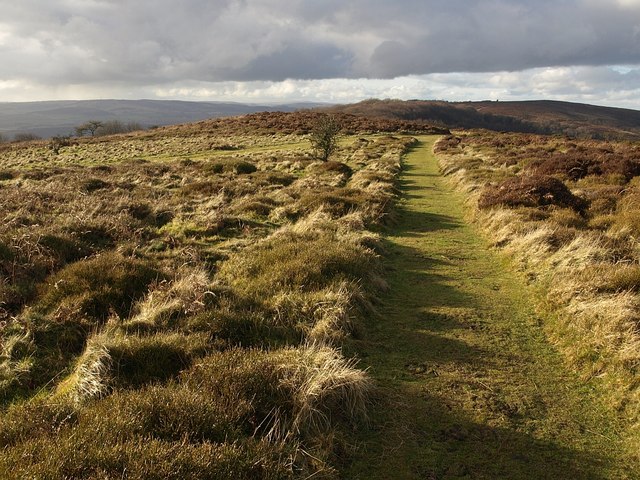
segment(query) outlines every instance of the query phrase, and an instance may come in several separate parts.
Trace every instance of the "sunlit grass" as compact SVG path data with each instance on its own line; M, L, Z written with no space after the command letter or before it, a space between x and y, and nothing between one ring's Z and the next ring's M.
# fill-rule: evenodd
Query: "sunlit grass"
M54 155L43 142L5 147L0 162L0 322L0 397L6 409L0 416L0 478L288 478L308 475L317 478L337 478L333 465L347 433L364 419L371 385L368 375L340 353L341 344L359 333L362 317L372 310L371 297L385 285L379 274L377 237L365 229L383 223L389 213L401 156L412 140L388 135L344 136L332 164L318 164L298 123L290 132L264 131L239 119L238 129L204 123L98 139L81 139Z

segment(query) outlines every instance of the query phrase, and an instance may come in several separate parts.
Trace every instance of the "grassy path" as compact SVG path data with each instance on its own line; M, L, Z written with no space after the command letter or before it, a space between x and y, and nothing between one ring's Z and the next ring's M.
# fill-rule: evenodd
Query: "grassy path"
M371 320L366 338L356 348L381 388L383 399L375 406L370 430L361 434L359 451L346 479L444 479L467 478L490 479L605 479L640 478L619 457L620 448L615 426L589 390L564 369L560 358L545 340L527 292L502 259L487 246L475 230L464 221L462 199L454 193L440 175L432 151L434 137L425 137L407 158L403 176L399 223L388 236L390 292L385 296L380 318Z

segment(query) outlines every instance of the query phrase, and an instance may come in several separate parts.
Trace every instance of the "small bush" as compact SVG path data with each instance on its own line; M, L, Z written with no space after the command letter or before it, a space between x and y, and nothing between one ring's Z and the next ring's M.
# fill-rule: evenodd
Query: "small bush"
M601 162L594 158L586 156L584 154L572 152L566 154L552 155L540 160L534 162L530 165L538 175L546 175L561 174L565 177L574 181L585 177L589 175L602 175Z
M553 206L571 208L577 211L583 211L588 206L586 201L572 194L563 182L553 177L540 175L523 175L510 178L497 185L486 188L479 199L478 204L479 208L490 208L496 206L519 207L517 206L532 207Z

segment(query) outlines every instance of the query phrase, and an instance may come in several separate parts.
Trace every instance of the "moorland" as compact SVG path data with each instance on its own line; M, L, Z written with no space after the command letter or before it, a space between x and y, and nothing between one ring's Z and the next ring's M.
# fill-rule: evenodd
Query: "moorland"
M48 139L0 144L0 478L176 478L634 478L638 472L640 412L638 319L640 283L638 240L640 233L640 145L630 140L594 140L555 135L438 128L428 122L334 113L341 128L335 152L323 162L310 141L325 112L262 113L108 136L71 138L54 148Z
M1 145L0 299L1 315L0 398L4 407L0 420L0 478L317 478L333 476L349 433L365 416L372 380L339 350L345 339L359 335L362 318L373 312L376 293L387 288L380 274L380 239L372 230L392 217L396 180L404 153L415 141L407 132L429 132L429 126L346 116L340 119L344 133L332 161L318 162L313 154L307 137L319 115L274 113L218 120L109 137L75 139L56 153L45 140Z

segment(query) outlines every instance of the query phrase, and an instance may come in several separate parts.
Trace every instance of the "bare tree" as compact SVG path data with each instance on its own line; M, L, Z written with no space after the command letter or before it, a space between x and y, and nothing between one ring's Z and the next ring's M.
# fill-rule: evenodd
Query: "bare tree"
M76 127L75 129L78 136L82 136L86 133L88 133L92 136L94 136L97 130L103 126L103 122L94 120L85 123Z
M335 117L331 115L324 115L319 117L312 130L310 137L310 141L314 151L314 155L319 159L326 162L338 146L338 137L341 127L339 123Z
M125 133L129 133L134 131L143 130L142 125L136 122L132 122L124 123L118 120L106 121L99 129L96 135L101 136L118 134Z

